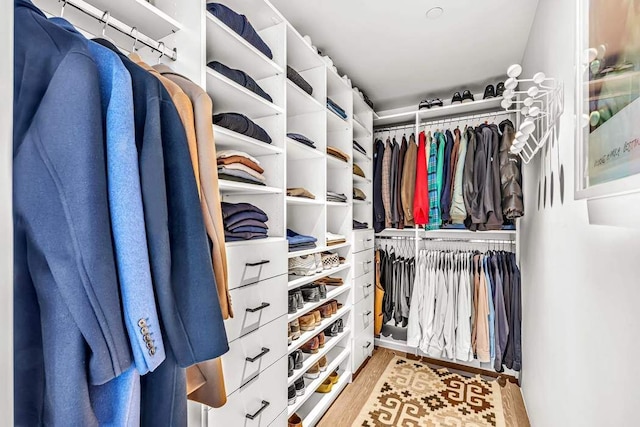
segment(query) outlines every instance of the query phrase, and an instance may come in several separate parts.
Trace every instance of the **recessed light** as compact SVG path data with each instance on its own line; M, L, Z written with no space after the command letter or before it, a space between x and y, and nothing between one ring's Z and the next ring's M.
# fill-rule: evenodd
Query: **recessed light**
M426 12L426 14L427 18L432 19L436 19L440 17L444 13L444 9L441 7L434 7L430 9Z

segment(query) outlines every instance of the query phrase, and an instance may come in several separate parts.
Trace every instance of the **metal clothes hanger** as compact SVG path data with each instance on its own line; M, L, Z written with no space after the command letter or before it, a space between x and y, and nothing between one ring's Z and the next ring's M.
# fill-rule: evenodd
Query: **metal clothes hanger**
M132 52L136 52L137 50L137 45L139 33L137 27L133 27L131 31L131 35L134 39L133 45L132 48ZM135 29L135 36L133 36L133 32Z
M60 14L61 19L63 17L64 17L65 6L67 5L67 0L64 0L62 6Z
M159 57L158 58L157 64L161 64L161 60L164 55L165 43L162 41L160 41L158 45L158 50L160 53Z

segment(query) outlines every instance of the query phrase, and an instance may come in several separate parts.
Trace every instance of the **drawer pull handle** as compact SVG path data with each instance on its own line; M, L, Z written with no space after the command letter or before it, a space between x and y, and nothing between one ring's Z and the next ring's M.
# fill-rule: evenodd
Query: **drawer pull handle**
M263 260L258 262L252 263L245 263L245 265L249 267L253 267L263 265L271 262L269 261L271 260Z
M265 355L270 352L270 349L269 348L263 347L261 353L253 357L246 357L246 359L245 360L252 363L261 358Z
M370 242L374 239L369 238L365 240L368 242Z
M368 315L372 314L372 311L370 310L366 312L362 315L366 316L370 316Z
M270 303L267 303L263 302L260 306L253 308L247 308L246 311L252 313L262 310L270 306Z
M259 416L259 414L265 410L270 404L270 402L264 400L263 399L261 408L253 414L246 414L246 418L252 420Z
M363 285L364 288L371 288L372 286L372 284L366 284L368 285Z
M371 346L371 342L367 342L367 344L362 347L365 348L365 349L370 347Z

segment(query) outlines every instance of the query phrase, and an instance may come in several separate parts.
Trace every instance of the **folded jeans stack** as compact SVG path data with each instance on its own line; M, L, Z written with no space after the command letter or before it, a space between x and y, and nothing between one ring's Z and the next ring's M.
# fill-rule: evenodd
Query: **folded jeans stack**
M225 240L228 242L266 238L268 227L266 224L268 217L266 213L259 208L249 203L233 203L223 202L221 203L225 235Z
M366 200L366 195L361 189L354 187L353 190L353 198L356 200Z
M366 179L364 171L361 168L361 167L354 163L353 166L353 174L359 176Z
M327 246L338 245L336 244L346 243L346 238L344 235L336 234L330 232L326 232L326 242Z
M366 151L357 141L353 140L353 149L361 153L366 156L367 155Z
M311 140L305 136L301 134L295 133L287 133L287 137L288 137L296 141L315 149L315 142Z
M344 120L348 118L347 114L343 108L342 108L331 99L327 98L327 108L340 117Z
M308 94L312 95L313 91L313 87L295 70L291 67L287 65L287 78L290 80Z
M248 154L240 151L235 151L229 150L227 151L221 151L217 153L217 159L218 175L219 179L229 180L233 181L259 185L265 185L266 178L262 175L264 171L257 160Z
M343 193L339 193L331 191L327 191L327 201L332 202L339 202L343 203L347 202L347 197Z
M329 146L327 146L327 153L332 156L337 158L345 162L349 162L350 156L339 149L335 147Z
M289 246L289 252L315 248L317 240L316 238L312 236L302 235L295 232L293 230L287 229L287 239Z
M243 71L231 68L217 61L211 61L206 65L210 68L226 77L256 94L269 101L269 102L273 102L272 97L268 94L258 85L256 81Z
M311 192L304 188L298 187L294 187L296 188L287 188L287 196L296 197L306 198L311 199L316 199L315 195L311 193Z
M222 22L248 42L270 59L273 59L273 55L270 49L267 45L257 33L254 28L245 16L238 14L230 8L219 3L207 3L207 11L211 13L215 16Z
M353 224L353 228L354 230L363 229L367 229L369 228L368 223L364 222L360 222L354 219L352 220Z
M271 144L272 140L268 133L261 127L244 115L237 113L221 113L213 116L213 124L220 126L235 132L239 133L266 143Z

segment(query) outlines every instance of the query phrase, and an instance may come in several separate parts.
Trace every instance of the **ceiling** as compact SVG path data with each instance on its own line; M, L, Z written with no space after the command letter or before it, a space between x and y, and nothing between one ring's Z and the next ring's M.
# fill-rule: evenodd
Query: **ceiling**
M481 92L488 83L496 83L500 77L505 75L508 65L521 62L537 6L537 0L328 0L270 0L302 35L309 34L314 45L330 56L341 74L347 73L354 85L365 91L375 104L376 112L414 105L426 97L441 96L445 101L450 100L453 91L468 88L474 92ZM426 11L435 6L443 7L444 13L437 19L426 18Z

